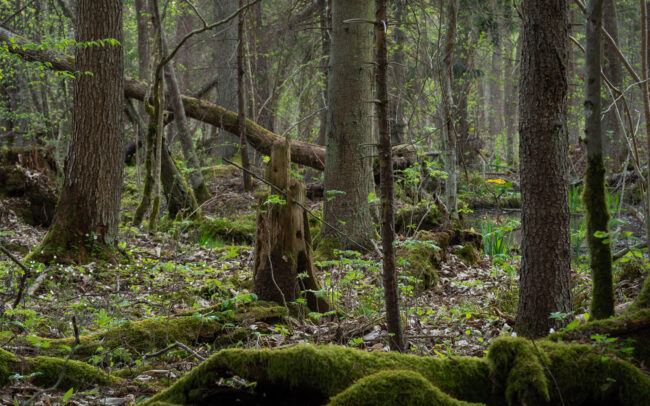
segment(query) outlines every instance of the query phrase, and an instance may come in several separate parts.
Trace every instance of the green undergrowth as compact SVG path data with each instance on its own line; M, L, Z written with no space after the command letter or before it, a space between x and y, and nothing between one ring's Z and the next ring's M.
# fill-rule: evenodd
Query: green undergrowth
M544 340L533 342L520 338L499 338L490 347L486 358L444 358L422 357L394 353L368 352L343 347L302 345L280 350L222 350L177 381L174 385L152 398L148 404L163 402L174 404L199 404L203 402L218 402L219 384L235 376L246 382L246 391L265 390L272 387L288 396L295 391L305 394L311 393L316 397L331 398L331 404L340 405L367 404L399 404L410 405L429 404L444 405L465 404L458 401L485 403L489 405L610 405L614 404L645 405L650 393L650 379L629 363L613 357L605 357L592 346L577 344L559 344Z
M223 306L223 304L195 311L186 312L172 317L159 317L135 321L128 321L97 333L80 336L80 347L75 353L75 357L84 357L97 355L100 348L109 350L120 349L121 358L114 356L114 360L126 362L140 354L164 347L177 341L189 345L200 343L213 343L218 339L227 344L226 336L239 330L232 328L225 329L226 325L234 327L238 324L256 321L265 321L271 323L280 321L286 316L286 309L273 303L261 302L243 304ZM15 339L21 345L35 347L41 354L57 356L66 356L74 342L74 338L53 339L31 336L22 336Z
M213 218L205 217L194 219L190 219L179 221L163 221L160 227L161 231L170 233L175 236L181 236L202 246L209 248L214 248L221 247L228 244L251 245L254 241L256 229L256 219L253 213L244 215L233 215L223 218Z

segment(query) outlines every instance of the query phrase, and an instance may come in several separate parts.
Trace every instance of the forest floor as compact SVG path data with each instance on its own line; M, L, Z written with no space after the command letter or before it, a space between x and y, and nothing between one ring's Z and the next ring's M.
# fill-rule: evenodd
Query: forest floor
M241 309L238 304L256 300L250 293L252 283L253 247L246 244L235 244L193 233L191 222L168 224L166 232L151 234L127 225L121 229L120 247L126 257L113 264L62 265L34 264L23 305L14 310L6 303L0 336L0 346L18 355L31 357L48 352L43 340L74 336L73 315L81 335L110 329L128 322L157 317L171 319L184 312L218 306L224 311ZM80 388L68 395L54 387L40 395L34 405L51 405L66 397L67 404L84 405L96 404L129 405L150 396L198 364L200 356L205 358L222 348L280 348L300 343L336 344L356 347L370 351L388 351L381 277L381 260L376 252L365 255L344 251L332 260L316 262L326 297L340 310L338 315L296 311L279 322L243 318L223 324L223 339L207 342L196 341L150 357L153 352L134 349L127 345L98 349L97 354L81 359L127 379L128 385ZM400 278L401 304L409 353L431 356L481 356L496 337L511 335L517 301L518 257L494 261L483 254L476 264L470 265L450 253L437 271L438 279L433 287L423 291L409 278ZM234 170L222 168L212 174L212 193L215 198L202 208L205 215L212 218L252 218L257 197L241 190L241 180ZM41 240L46 230L28 226L14 216L5 214L0 220L0 242L21 257ZM35 394L48 389L34 384L34 377L17 375L0 392L0 404L22 404ZM590 290L588 267L576 266L574 280L577 314L587 313ZM640 288L643 277L621 279L616 291L619 304L632 300ZM3 257L0 263L0 276L5 283L4 292L14 289L20 273L14 263ZM125 212L132 209L133 201L125 201Z

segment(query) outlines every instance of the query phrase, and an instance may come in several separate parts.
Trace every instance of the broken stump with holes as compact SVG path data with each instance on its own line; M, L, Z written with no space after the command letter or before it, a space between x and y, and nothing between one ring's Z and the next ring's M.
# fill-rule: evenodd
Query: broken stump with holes
M260 206L257 224L253 279L254 291L261 300L271 301L287 306L301 297L305 297L309 308L316 312L329 312L329 303L318 294L321 289L315 275L315 271L307 213L302 206L305 199L305 187L303 183L290 177L291 152L289 142L277 142L272 147L271 158L266 170L266 180L283 192L273 189L260 197Z

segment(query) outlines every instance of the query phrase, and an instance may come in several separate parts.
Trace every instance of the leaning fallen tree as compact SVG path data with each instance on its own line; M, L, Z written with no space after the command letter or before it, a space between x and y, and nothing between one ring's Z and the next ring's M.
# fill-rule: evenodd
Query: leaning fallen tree
M75 66L74 58L33 43L22 37L0 26L0 43L4 43L8 52L15 54L28 61L40 62L48 68L59 71L75 72ZM234 134L239 133L238 124L238 114L225 108L194 97L183 95L182 99L185 110L187 116L222 129ZM325 156L325 151L324 147L300 141L291 141L292 162L320 170L324 170ZM247 119L246 124L247 142L261 154L270 155L272 144L285 138ZM132 78L125 77L125 97L144 100L148 85ZM397 156L401 166L406 167L415 161L415 152L403 146L397 146L394 152ZM167 110L172 110L168 102Z

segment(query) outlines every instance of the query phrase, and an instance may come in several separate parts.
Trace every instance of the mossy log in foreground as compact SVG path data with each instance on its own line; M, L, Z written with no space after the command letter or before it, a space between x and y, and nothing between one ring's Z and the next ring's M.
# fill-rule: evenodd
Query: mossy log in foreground
M272 322L281 320L285 317L287 312L286 308L270 303L260 301L232 312L225 311L219 306L179 314L172 318L154 318L137 321L130 321L113 327L107 330L88 335L80 336L79 348L75 352L74 357L85 357L96 354L98 346L111 350L120 347L137 354L141 354L165 347L177 341L190 346L200 343L209 343L217 345L222 337L226 343L230 331L224 328L224 323L234 323L236 328L232 331L237 332L236 325L243 322L260 321ZM40 354L55 356L67 356L70 347L74 346L74 338L51 339L41 338L29 341L23 337L18 337L16 342L24 346L38 345Z
M389 353L369 353L355 349L332 346L301 345L281 350L222 350L180 379L171 387L150 400L147 405L177 404L188 405L227 404L238 401L244 404L371 405L465 405L472 402L494 405L557 405L645 405L650 395L650 379L629 363L614 358L604 357L592 346L576 344L560 344L544 341L535 343L519 338L500 338L492 344L486 359L470 358L435 358ZM241 382L219 385L220 378L227 378L221 382Z

